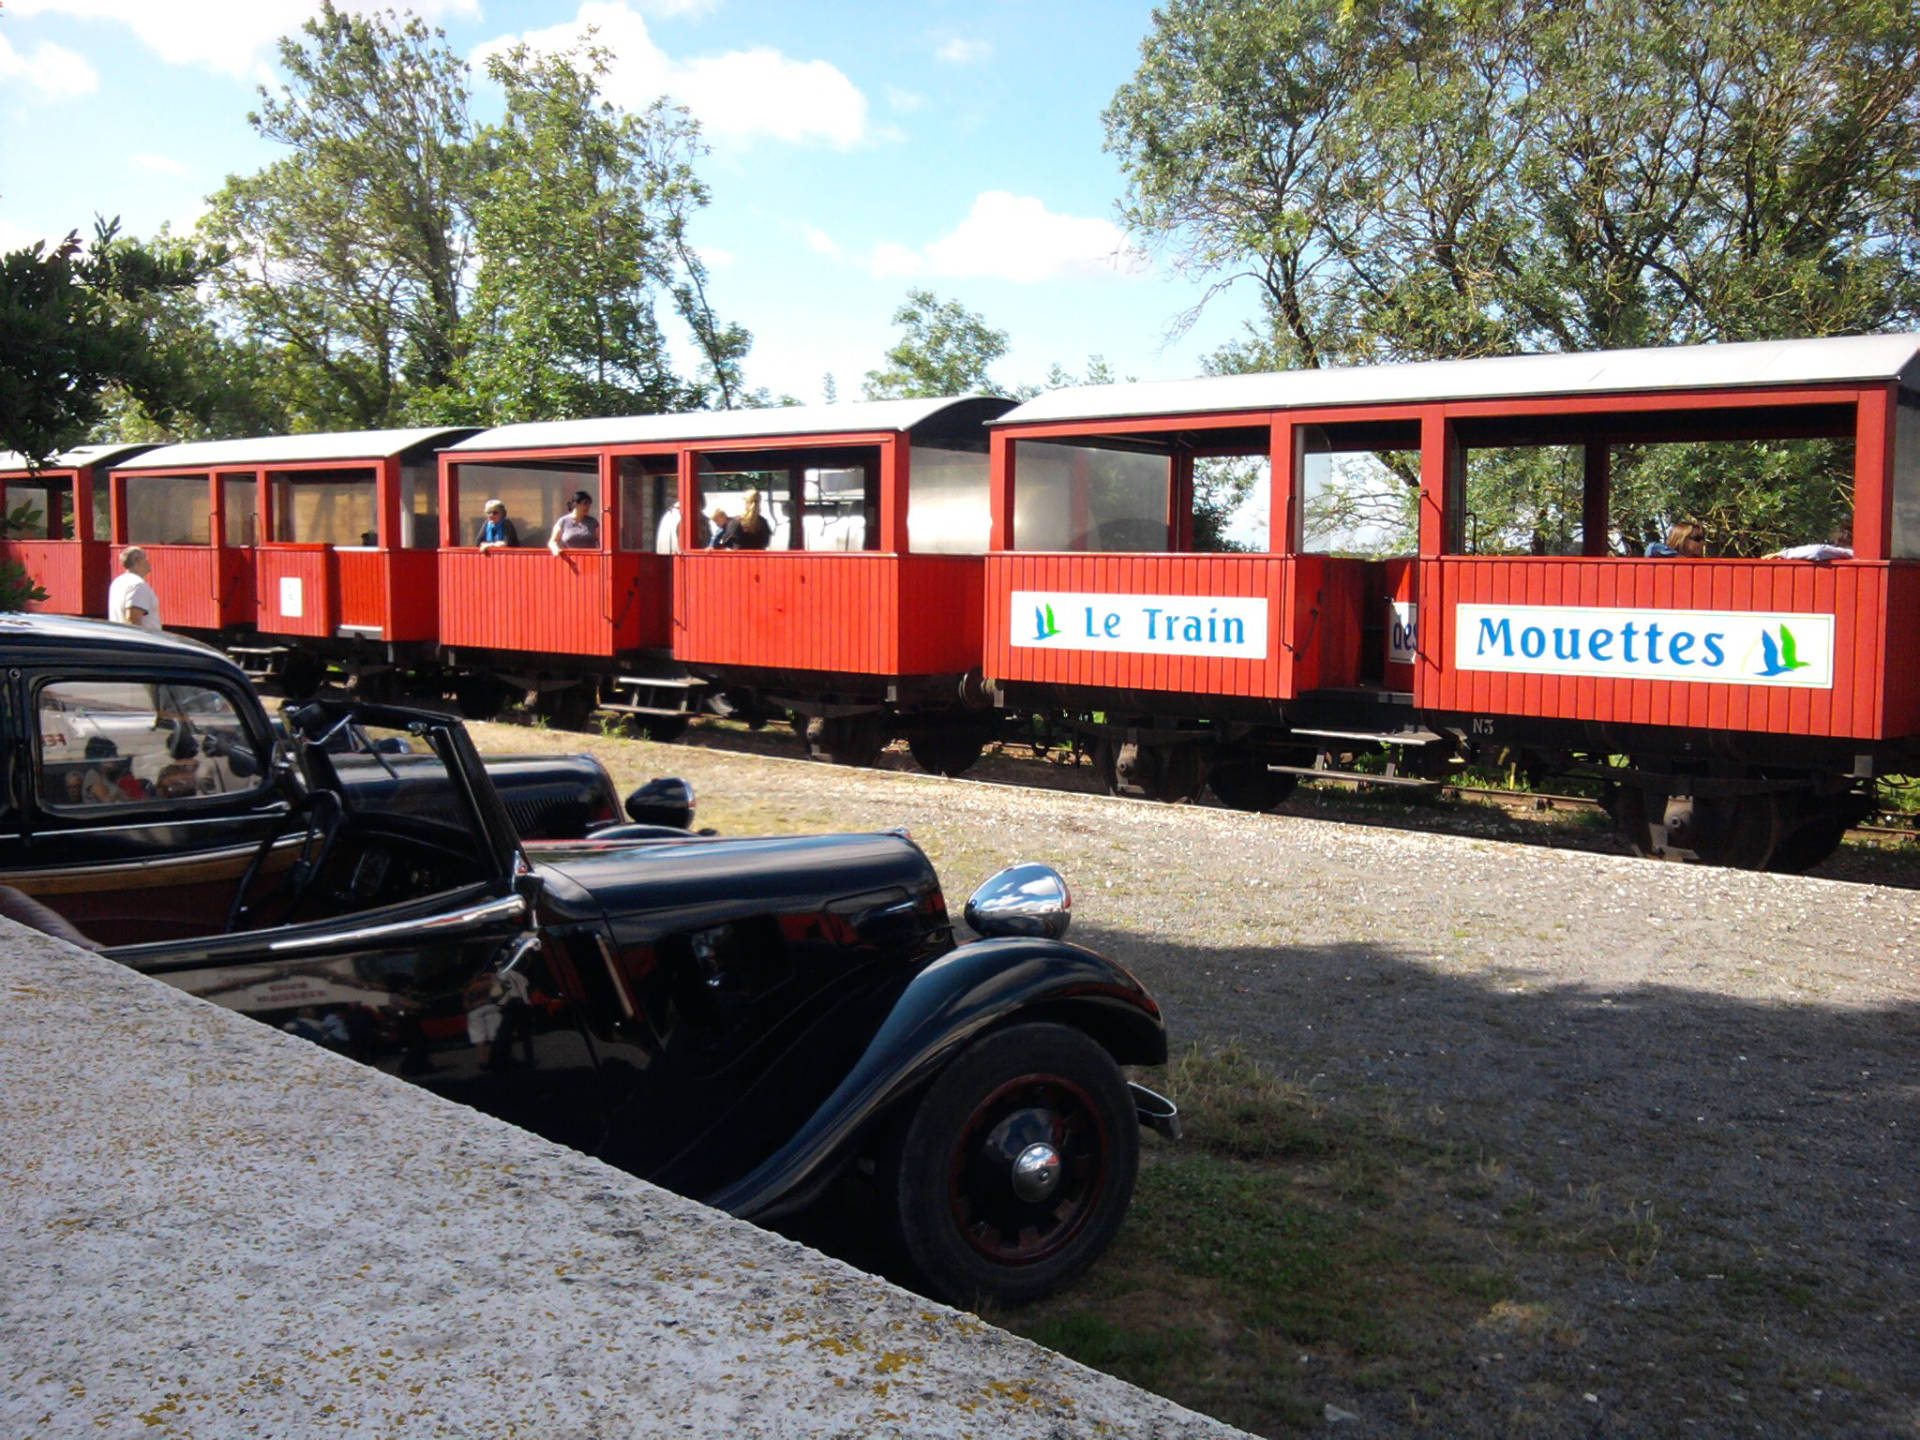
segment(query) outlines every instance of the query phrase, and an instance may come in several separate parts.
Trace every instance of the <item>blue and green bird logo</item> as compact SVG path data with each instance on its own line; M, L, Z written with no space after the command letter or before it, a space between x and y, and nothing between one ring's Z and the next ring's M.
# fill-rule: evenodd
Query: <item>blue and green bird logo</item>
M1761 635L1762 665L1760 674L1763 679L1777 677L1801 668L1808 668L1811 663L1798 658L1796 640L1790 628L1783 624L1778 627L1778 637L1764 630Z
M1035 607L1035 641L1046 641L1060 634L1052 607L1046 603Z

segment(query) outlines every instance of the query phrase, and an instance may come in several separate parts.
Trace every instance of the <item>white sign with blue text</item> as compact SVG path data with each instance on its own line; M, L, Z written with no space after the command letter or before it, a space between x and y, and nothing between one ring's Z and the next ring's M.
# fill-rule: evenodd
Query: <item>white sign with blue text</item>
M1465 604L1456 606L1454 668L1459 670L1613 678L1655 679L1831 689L1834 675L1834 617L1824 614Z
M1264 660L1268 653L1268 599L1254 598L1016 591L1010 597L1010 640L1015 647L1082 650Z

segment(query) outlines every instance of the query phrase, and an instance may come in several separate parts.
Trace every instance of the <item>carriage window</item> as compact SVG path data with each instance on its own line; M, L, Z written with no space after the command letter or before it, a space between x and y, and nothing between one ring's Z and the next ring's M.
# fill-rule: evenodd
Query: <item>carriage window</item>
M1891 465L1892 521L1892 541L1890 553L1893 558L1920 559L1920 398L1903 391L1896 411L1894 452Z
M1582 554L1585 447L1576 445L1515 445L1471 449L1465 455L1466 552L1474 554L1501 556L1574 556Z
M378 544L375 480L371 471L355 467L347 470L275 473L269 476L274 498L273 528L275 540L284 543L329 544L339 546L372 546Z
M21 539L73 539L72 514L72 483L70 479L46 476L43 471L36 484L9 483L6 487L6 507L9 517L18 516L21 522L15 532Z
M926 554L984 554L990 546L991 508L988 454L918 446L912 453L909 474L908 534L910 551Z
M1021 551L1166 552L1169 548L1168 518L1172 463L1167 453L1040 441L1020 441L1015 443L1014 548Z
M1308 426L1301 437L1296 483L1299 496L1302 552L1373 558L1413 555L1417 550L1419 489L1418 426L1409 423L1386 422L1367 425Z
M236 474L221 477L221 498L224 521L225 544L232 547L250 547L258 543L257 509L258 493L254 477L249 474Z
M175 682L59 681L40 687L37 708L39 735L36 790L43 808L62 810L160 800L183 801L248 792L266 784L267 771L230 696L208 687Z
M619 490L620 526L618 546L622 551L670 553L676 549L680 514L677 496L677 463L672 456L623 456L616 461Z
M767 522L766 545L738 547L781 550L852 551L879 548L879 450L875 447L827 447L707 455L699 457L697 471L702 522L697 528L701 545L711 543L726 533L724 523L742 519L756 493L760 517Z
M210 544L210 505L208 481L202 476L145 476L136 474L124 478L126 501L126 544Z
M459 496L456 532L462 545L474 546L487 519L484 510L489 498L502 500L520 548L544 549L555 522L568 512L568 500L583 489L595 498L594 517L600 519L601 502L598 458L590 456L574 459L462 464L457 467Z
M438 547L438 513L439 505L437 472L432 465L410 465L402 468L400 477L399 518L402 529L398 548L415 549L434 549Z

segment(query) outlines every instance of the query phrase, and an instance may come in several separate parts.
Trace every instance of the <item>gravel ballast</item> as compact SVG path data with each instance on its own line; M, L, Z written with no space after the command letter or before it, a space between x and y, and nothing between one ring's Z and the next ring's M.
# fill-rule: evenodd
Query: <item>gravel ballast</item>
M1483 1219L1490 1262L1507 1267L1526 1303L1491 1306L1418 1417L1387 1395L1334 1396L1368 1434L1920 1434L1920 1301L1914 1100L1920 1089L1920 931L1907 890L1801 877L1758 875L1449 835L976 784L689 748L496 730L485 748L594 749L624 783L654 773L687 774L701 789L701 820L728 833L907 826L940 867L956 917L967 890L997 866L1026 858L1056 863L1075 889L1074 939L1104 950L1136 971L1163 1003L1176 1046L1236 1042L1328 1105L1396 1103L1427 1136L1485 1153L1494 1184L1455 1206L1466 1228ZM1605 1223L1642 1236L1612 1262L1562 1258L1550 1247L1501 1248L1499 1212L1521 1194L1547 1227Z

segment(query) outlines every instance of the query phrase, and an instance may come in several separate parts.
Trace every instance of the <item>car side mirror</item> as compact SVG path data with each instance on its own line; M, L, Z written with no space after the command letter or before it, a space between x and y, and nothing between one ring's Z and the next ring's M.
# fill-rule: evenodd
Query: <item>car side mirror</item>
M634 790L626 799L624 809L634 823L669 826L676 829L687 830L691 828L695 812L695 793L691 783L678 777L661 777L649 781Z
M1049 866L1028 862L1003 869L983 882L968 899L963 912L967 925L982 936L1007 936L1063 938L1071 922L1071 895L1063 878Z

